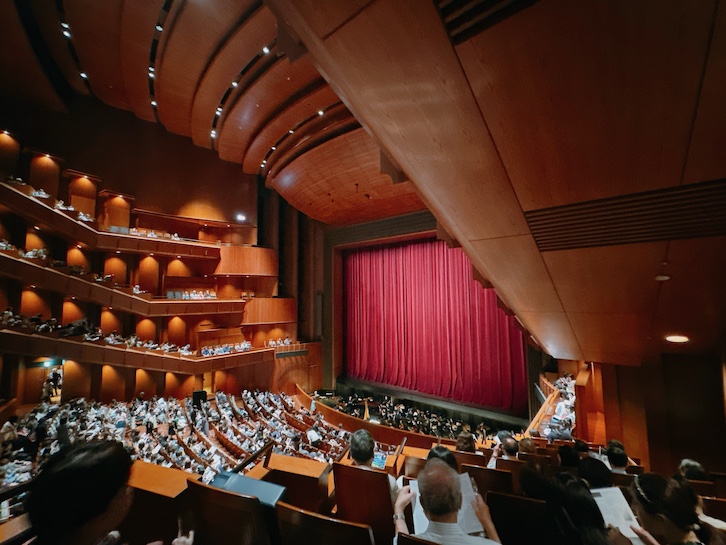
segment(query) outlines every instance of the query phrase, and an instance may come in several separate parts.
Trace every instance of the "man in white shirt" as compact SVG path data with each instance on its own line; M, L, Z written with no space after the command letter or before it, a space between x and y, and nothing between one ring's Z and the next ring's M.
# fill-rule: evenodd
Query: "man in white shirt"
M458 523L458 513L462 503L460 480L458 474L442 460L435 458L429 460L418 476L418 484L421 504L429 521L427 530L414 536L442 545L493 545L501 542L493 523L487 506L481 496L477 494L474 510L488 537L471 536L464 533ZM396 527L396 533L408 533L404 514L404 510L415 494L408 486L402 489L394 507L394 523Z

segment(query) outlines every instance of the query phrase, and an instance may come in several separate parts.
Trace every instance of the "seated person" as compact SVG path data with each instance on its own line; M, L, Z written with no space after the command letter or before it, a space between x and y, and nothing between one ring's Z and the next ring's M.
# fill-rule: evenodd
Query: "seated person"
M506 435L501 442L493 449L492 456L486 466L490 469L496 468L496 460L499 458L511 460L517 459L517 455L519 451L519 443L510 435Z
M457 460L452 451L445 447L440 445L438 445L431 448L427 457L427 461L432 459L437 458L442 460L453 469L458 472L459 471L458 464Z
M709 481L710 477L704 467L698 462L688 458L681 460L678 470L678 473L688 480Z
M607 450L607 458L611 467L611 472L619 474L627 474L626 469L628 465L628 457L624 450L618 447L613 447Z
M468 429L461 432L457 437L456 450L464 452L469 452L473 453L476 452L475 438L471 432Z
M355 466L372 468L372 464L374 457L375 442L373 436L366 429L359 429L351 435L350 446L350 454ZM394 478L388 473L389 485L392 503L395 503L399 491L398 486Z
M414 535L419 538L443 545L481 545L501 543L484 500L477 493L474 510L489 538L466 535L458 524L458 513L462 503L462 496L458 474L442 460L434 458L428 461L425 467L418 476L418 483L421 504L429 521L426 531ZM394 521L396 528L396 534L408 532L403 509L411 502L414 495L408 486L402 489L395 503L394 510Z

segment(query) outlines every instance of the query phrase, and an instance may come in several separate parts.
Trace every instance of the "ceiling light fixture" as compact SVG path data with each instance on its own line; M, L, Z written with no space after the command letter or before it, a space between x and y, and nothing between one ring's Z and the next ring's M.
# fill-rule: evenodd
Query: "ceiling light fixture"
M152 100L150 104L151 104L151 106L155 108L157 106L157 102L154 100Z
M292 130L291 128L288 132L290 133L288 134L293 134L294 132L293 128Z
M64 30L63 32L63 36L67 38L67 39L71 39L71 34L68 30Z
M266 46L264 46L262 50L263 54L268 54L270 51L270 49Z
M671 279L670 275L664 274L657 274L654 279L659 282L662 282L667 281Z
M148 75L149 78L154 78L155 76L154 72L149 72Z
M236 214L236 220L242 222L246 220L246 216L244 214L240 213Z
M233 81L231 85L232 85L232 87L236 88L238 86L238 82L237 81Z
M323 110L319 110L318 113L319 116L323 116L324 115L324 111Z
M156 27L155 27L158 32L162 32L163 31L163 27L160 25L156 25Z
M275 151L277 149L276 146L272 146L270 149L273 151Z
M81 78L86 79L88 78L87 74L85 72L81 72L80 75Z
M70 28L68 23L66 22L62 22L61 21L60 26L65 29L69 29Z
M665 337L665 340L671 343L679 344L688 343L690 340L690 338L684 335L669 335Z
M211 138L216 138L217 134L216 130L211 130L210 134Z

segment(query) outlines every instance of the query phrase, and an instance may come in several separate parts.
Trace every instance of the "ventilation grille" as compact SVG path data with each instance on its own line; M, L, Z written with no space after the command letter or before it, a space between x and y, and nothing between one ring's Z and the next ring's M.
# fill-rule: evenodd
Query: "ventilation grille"
M726 178L713 181L586 202L526 212L525 216L540 251L547 251L705 237L726 235Z
M520 11L534 4L540 0L435 0L442 19L452 42L456 45L474 36Z

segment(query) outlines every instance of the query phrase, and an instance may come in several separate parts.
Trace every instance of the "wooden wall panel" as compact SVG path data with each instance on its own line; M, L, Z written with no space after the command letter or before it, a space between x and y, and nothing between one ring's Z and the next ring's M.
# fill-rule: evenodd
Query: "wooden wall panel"
M123 326L119 315L114 310L104 309L101 313L100 326L104 334L107 335L115 331L120 335L124 335Z
M44 367L34 364L26 365L24 376L24 383L19 392L22 404L34 404L40 402L43 384L48 373Z
M171 343L177 344L179 346L184 346L187 342L187 331L186 322L181 318L177 316L168 319L166 340Z
M87 214L94 218L96 217L96 184L90 179L86 177L75 177L68 184L68 204L72 205L77 211Z
M245 308L245 316L242 324L281 324L287 322L295 322L297 317L296 300L289 298L256 298L249 301Z
M114 400L126 400L127 380L133 381L135 375L134 370L128 368L116 367L109 365L103 365L101 368L101 383L98 401L105 403L110 403Z
M58 198L59 194L60 164L51 157L41 155L32 158L30 162L30 174L29 183L37 189L42 189L53 197Z
M139 261L137 281L141 289L147 291L152 294L159 294L159 277L160 265L158 259L153 256L144 256Z
M17 175L20 150L20 143L11 135L0 131L0 173L4 173L8 175ZM2 126L0 130L4 129Z
M113 282L123 285L127 284L128 266L126 262L127 256L113 255L108 257L107 257L104 263L104 275L113 275Z
M74 398L78 398L82 397L89 398L91 394L91 364L78 362L70 360L65 360L63 367L63 376L62 401L66 402Z
M142 369L135 369L135 383L134 397L138 397L143 391L144 395L144 399L149 399L155 395L162 396L164 395L164 385L165 373L158 371L154 371Z
M181 399L191 395L194 389L194 383L195 379L194 375L184 375L167 372L165 375L165 383L164 396L169 397L175 397Z
M273 276L278 276L278 259L277 254L273 249L253 246L224 246L220 248L220 261L214 274L221 275L226 275Z
M21 295L21 304L18 312L23 315L29 318L38 314L41 314L43 320L49 319L53 316L50 299L52 294L37 289L25 288Z

